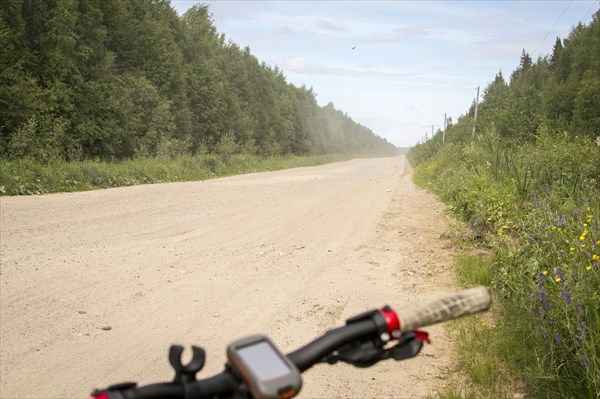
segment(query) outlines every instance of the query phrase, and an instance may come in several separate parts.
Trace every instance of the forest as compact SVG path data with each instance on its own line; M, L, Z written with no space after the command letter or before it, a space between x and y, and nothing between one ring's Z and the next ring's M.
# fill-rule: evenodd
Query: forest
M497 301L492 318L469 321L458 328L461 369L470 378L469 392L458 392L460 397L514 397L521 395L534 398L598 398L600 394L600 186L600 11L596 11L589 24L576 24L566 39L557 38L550 54L534 59L523 49L519 64L507 80L500 71L485 89L482 101L474 105L444 132L439 130L431 139L412 148L408 156L415 168L415 180L436 193L447 205L449 211L465 224L470 233L464 252L457 260L457 275L463 284L482 284L492 287Z
M395 147L330 104L320 107L311 88L295 86L287 82L281 70L259 61L247 47L242 49L217 31L207 5L195 5L182 16L178 15L167 0L3 0L0 6L0 157L5 160L32 159L43 163L51 160L76 161L91 160L114 161L148 157L208 154L247 154L259 157L340 153L393 154Z

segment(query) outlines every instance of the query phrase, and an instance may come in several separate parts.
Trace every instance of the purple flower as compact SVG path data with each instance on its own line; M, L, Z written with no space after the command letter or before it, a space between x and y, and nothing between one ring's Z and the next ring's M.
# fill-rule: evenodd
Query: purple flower
M562 297L568 305L569 304L571 303L571 297L570 293L561 288L561 291Z
M545 277L545 276L543 272L539 272L538 275L539 281L538 286L541 290L544 285Z
M542 303L548 302L547 301L546 293L544 289L541 289L543 290L539 290L541 291L539 292Z
M577 306L577 312L579 316L582 314L582 306L583 305L579 304Z
M589 369L589 359L587 355L584 355L583 358L584 364L586 369Z
M544 326L540 326L539 331L540 329L540 332L545 339L549 338L548 337L547 331L546 330Z
M559 215L559 216L558 220L561 225L561 229L562 227L564 230L564 224L566 219L565 219L564 215L560 214Z
M563 280L563 276L562 271L560 267L557 267L557 277L560 278L561 282Z
M560 333L555 333L554 337L555 341L556 344L559 345L561 344L561 338L559 334Z

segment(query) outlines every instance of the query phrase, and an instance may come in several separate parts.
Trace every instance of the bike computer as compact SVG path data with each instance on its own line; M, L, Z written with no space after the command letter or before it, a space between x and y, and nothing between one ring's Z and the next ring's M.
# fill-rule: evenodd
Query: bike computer
M263 335L253 335L236 341L230 344L227 349L227 356L234 369L238 371L246 383L253 397L269 399L282 398L290 398L298 394L302 385L301 373L292 362L276 348L269 338Z

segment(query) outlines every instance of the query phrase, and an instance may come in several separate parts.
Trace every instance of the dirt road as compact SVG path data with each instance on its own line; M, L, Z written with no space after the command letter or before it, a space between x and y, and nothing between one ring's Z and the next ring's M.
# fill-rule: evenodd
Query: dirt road
M348 161L323 166L241 176L201 182L149 185L89 192L0 199L1 398L84 398L92 388L127 380L149 383L173 378L166 356L170 343L199 344L208 351L204 376L219 372L223 366L227 342L258 331L271 336L284 351L290 351L355 314L386 304L399 306L454 291L447 241L443 239L447 227L441 208L433 197L412 184L410 168L403 157ZM374 397L419 398L444 385L443 368L449 364L450 348L442 327L429 328L433 341L418 358L400 363L386 362L365 370L341 365L317 366L305 373L301 397Z

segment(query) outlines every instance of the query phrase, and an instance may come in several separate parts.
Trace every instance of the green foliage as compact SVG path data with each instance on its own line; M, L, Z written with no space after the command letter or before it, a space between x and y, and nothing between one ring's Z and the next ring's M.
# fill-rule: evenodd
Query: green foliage
M241 49L216 31L207 5L195 5L180 18L166 0L5 0L0 8L0 156L6 159L34 158L45 163L55 159L76 161L99 159L110 161L143 157L193 155L205 152L218 153L225 157L235 154L274 156L334 153L392 154L395 147L332 107L319 107L312 90L288 84L280 71L260 62L247 49Z
M490 397L504 396L501 386L505 379L488 378L502 371L490 359L526 383L527 396L550 398L596 398L600 388L600 290L600 141L598 128L600 80L599 44L600 16L597 12L590 26L576 26L565 41L557 40L551 57L532 61L524 51L508 86L499 75L485 91L475 140L467 134L474 124L471 116L465 116L448 129L446 143L441 145L437 137L412 149L410 156L416 166L415 177L421 184L437 192L451 211L474 229L474 245L486 244L493 252L494 262L486 268L471 260L459 259L457 270L460 281L488 281L497 294L494 328L462 322L455 332L465 343L458 362L466 369L477 396Z
M292 156L267 158L249 155L231 154L225 158L221 155L206 154L194 156L186 155L135 159L116 162L95 161L89 160L68 162L55 159L43 162L30 158L0 161L0 195L27 195L88 190L155 183L201 180L225 176L305 166L312 166L349 159L350 155L318 155L303 157Z

